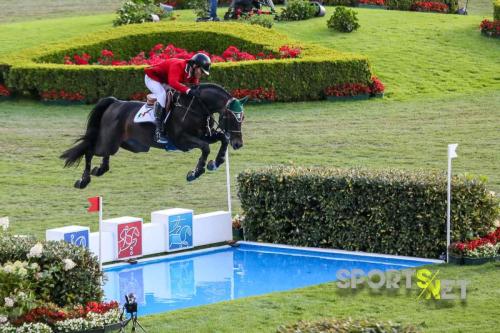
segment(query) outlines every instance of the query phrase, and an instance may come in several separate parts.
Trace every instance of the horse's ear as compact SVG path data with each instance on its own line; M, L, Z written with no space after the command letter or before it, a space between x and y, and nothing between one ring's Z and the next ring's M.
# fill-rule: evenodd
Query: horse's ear
M250 96L246 96L244 97L240 99L239 98L239 102L243 105L248 101L249 97Z

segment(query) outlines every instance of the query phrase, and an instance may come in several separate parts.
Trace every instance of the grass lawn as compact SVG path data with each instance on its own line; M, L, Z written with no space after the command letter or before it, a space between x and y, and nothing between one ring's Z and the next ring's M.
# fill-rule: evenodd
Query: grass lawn
M272 333L280 324L292 324L300 319L311 320L328 317L341 318L373 318L403 322L417 326L424 332L498 332L500 321L498 314L498 300L500 296L500 288L491 288L500 282L500 263L472 267L465 267L450 265L442 265L429 268L435 273L438 268L440 279L468 280L466 301L447 301L417 300L417 290L408 294L403 291L395 295L387 292L371 293L366 290L356 293L347 292L337 288L335 282L288 292L282 292L182 310L146 317L142 322L148 332L219 332Z
M314 165L346 167L425 169L446 170L446 144L459 142L458 157L454 162L454 172L487 175L489 189L500 192L500 42L479 36L478 26L483 17L492 17L490 1L482 0L473 4L472 15L464 16L358 9L362 29L349 35L328 31L325 23L333 8L327 8L327 17L300 22L275 24L275 29L299 40L317 43L340 50L364 54L369 57L375 74L387 85L387 97L381 100L338 102L283 103L259 106L248 106L244 131L245 148L230 155L232 176L245 169L277 164ZM78 191L71 186L81 173L81 168L64 170L58 156L83 130L90 105L55 106L33 101L0 101L0 216L10 216L12 232L43 237L45 229L70 224L88 225L97 230L95 216L85 213L86 198L98 194L105 197L105 217L129 215L144 217L147 222L152 210L168 207L191 207L198 213L225 208L225 169L203 176L192 184L186 184L185 175L195 164L200 153L167 153L160 151L137 155L123 151L111 159L111 171L102 178L95 178L86 190ZM433 332L487 332L500 325L497 308L500 289L500 264L476 267L440 267L443 276L471 280L467 304L451 303L417 302L414 297L360 294L348 296L338 294L332 284L150 316L141 320L149 332L177 331L182 332L273 332L278 324L329 316L358 318L368 316L423 325L424 329ZM17 22L0 24L0 59L7 54L96 31L110 29L116 1L105 1L102 8L93 0L84 8L71 1L48 1L46 8L30 17L12 15L9 19L5 13L22 12L18 4L35 6L36 2L26 0L15 2L0 0L0 22ZM179 21L193 20L193 14L189 11L180 11ZM238 210L238 199L233 195L233 206ZM72 17L97 12L103 14ZM51 19L34 20L43 16Z

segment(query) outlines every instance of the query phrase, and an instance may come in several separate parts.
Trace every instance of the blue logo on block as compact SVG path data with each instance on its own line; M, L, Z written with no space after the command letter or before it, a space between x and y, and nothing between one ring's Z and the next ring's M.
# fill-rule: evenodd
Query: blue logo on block
M169 250L175 250L192 247L193 246L193 242L192 227L193 217L192 213L186 213L170 216L169 217L168 226L169 224Z
M86 248L90 247L89 246L89 234L88 230L84 230L80 231L74 232L64 234L64 239L65 241L74 245L79 246Z

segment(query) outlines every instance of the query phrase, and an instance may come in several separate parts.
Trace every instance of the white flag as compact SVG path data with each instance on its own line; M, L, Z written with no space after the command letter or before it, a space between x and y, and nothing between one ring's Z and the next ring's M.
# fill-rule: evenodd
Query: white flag
M458 157L456 151L456 147L457 149L458 144L449 144L448 147L448 158L452 158L451 159Z

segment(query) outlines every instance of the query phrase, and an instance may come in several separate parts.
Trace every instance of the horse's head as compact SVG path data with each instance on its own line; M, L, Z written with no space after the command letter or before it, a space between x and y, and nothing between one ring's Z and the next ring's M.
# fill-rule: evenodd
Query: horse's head
M233 98L229 99L224 110L220 115L219 124L222 128L228 138L233 149L237 150L243 146L243 143L241 127L244 120L244 110L243 106L247 101L249 97L245 97L241 99Z

